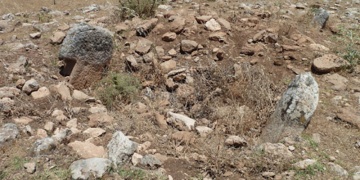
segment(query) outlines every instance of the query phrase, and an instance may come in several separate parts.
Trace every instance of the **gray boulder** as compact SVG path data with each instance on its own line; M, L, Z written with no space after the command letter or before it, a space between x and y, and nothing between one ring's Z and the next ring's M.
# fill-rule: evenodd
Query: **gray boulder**
M110 169L111 165L111 161L107 159L101 158L91 158L87 159L84 159L73 162L70 166L71 173L72 175L72 179L81 179L98 178L102 178L103 175Z
M301 133L308 125L313 114L316 109L318 103L319 97L319 90L318 85L311 73L307 72L296 76L294 80L289 84L287 91L283 95L276 107L275 111L270 118L268 123L263 130L263 131L259 139L263 142L278 142L281 138L288 137L293 137L301 134Z
M132 141L120 131L116 131L118 132L115 132L112 138L107 147L108 149L108 158L111 160L115 167L120 166L121 166L127 162L130 158L137 148L137 143L136 143Z
M19 131L16 125L12 123L8 123L4 125L3 126L0 130L0 148L4 142L14 139L19 135Z
M329 15L328 13L325 9L321 8L320 8L315 10L315 15L313 21L316 25L320 27L321 29L325 27L326 23L329 18Z
M64 61L65 65L61 72L64 75L70 75L70 82L75 88L80 89L86 88L90 86L94 81L100 80L103 72L105 68L108 64L112 56L113 50L113 44L112 35L109 30L96 26L91 26L84 23L74 25L68 32L62 44L59 54L59 59Z

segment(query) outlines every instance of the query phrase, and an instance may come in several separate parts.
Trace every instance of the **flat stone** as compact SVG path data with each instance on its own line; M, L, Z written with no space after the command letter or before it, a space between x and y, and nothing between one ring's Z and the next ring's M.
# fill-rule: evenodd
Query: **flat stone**
M86 179L97 178L101 179L105 173L107 173L111 167L111 161L107 159L101 158L90 158L88 159L84 159L73 162L70 166L71 175L72 179Z
M153 44L154 43L149 40L145 38L141 38L137 43L135 50L135 52L141 55L143 55L149 52Z
M325 80L333 85L332 88L333 89L338 91L343 90L347 89L346 88L346 85L348 81L348 79L336 73L332 74L328 76L325 76Z
M232 28L230 22L229 22L223 18L220 18L216 20L227 30L231 30Z
M81 101L85 101L91 98L91 97L86 94L83 92L78 90L74 90L72 96L74 99Z
M61 31L58 31L54 32L51 38L50 37L51 44L61 44L66 36L67 35L63 32Z
M259 149L264 151L265 154L271 155L275 157L280 158L288 159L293 157L293 155L284 144L280 143L264 143L259 146Z
M196 21L200 24L204 24L205 23L211 19L212 19L212 16L208 15L203 15L201 16L197 16L195 17Z
M317 160L313 159L307 159L300 161L292 165L295 167L295 168L303 170L305 169L309 166L311 166L317 163Z
M88 116L89 122L89 126L91 127L95 127L103 125L109 125L113 122L114 118L106 113L95 113L93 114Z
M168 42L174 41L175 40L177 36L176 33L172 32L168 32L166 33L162 36L162 40Z
M177 64L175 60L170 60L166 61L160 64L160 67L163 72L166 73L174 69L175 69Z
M91 137L98 137L106 133L106 131L104 129L100 128L89 128L84 131L83 132L83 133L91 135L89 136Z
M68 146L72 147L72 148L77 154L83 158L101 158L106 157L106 152L103 146L97 146L89 142L74 141L74 142L69 143Z
M171 118L175 120L175 121L179 121L184 123L188 129L189 130L195 129L194 128L194 126L196 121L193 119L185 115L171 112L168 112L169 118Z
M15 118L13 119L15 123L20 124L26 125L32 122L34 120L28 117L23 116L25 117Z
M341 70L342 67L349 65L349 63L344 59L335 55L331 54L327 54L323 56L315 59L312 65L312 68L313 72L321 74L323 74L331 72L336 72L340 70Z
M184 144L191 144L193 143L195 139L193 138L195 137L193 133L192 132L184 131L178 131L176 132L171 135L171 139L172 139L177 142L175 143Z
M222 42L226 42L226 33L224 32L213 32L215 33L211 33L209 36L209 40L214 41Z

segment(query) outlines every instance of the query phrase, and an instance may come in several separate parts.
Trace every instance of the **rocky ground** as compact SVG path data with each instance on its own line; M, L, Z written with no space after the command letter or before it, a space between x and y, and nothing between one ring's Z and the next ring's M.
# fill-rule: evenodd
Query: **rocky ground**
M51 1L39 3L25 2L18 0L1 0L0 8L0 179L182 179L360 179L360 59L359 35L360 0L338 1L281 1L193 0L176 0L165 2L157 7L154 17L121 20L117 1L92 0L86 1ZM62 72L65 63L59 60L59 53L69 29L82 22L108 29L114 43L111 60L103 79L84 89L71 82L71 78ZM295 76L305 72L311 72L319 87L319 102L310 122L300 136L283 138L279 142L263 143L259 138L287 87ZM109 87L120 87L122 92L115 97L110 95L115 91ZM83 79L94 76L90 74Z

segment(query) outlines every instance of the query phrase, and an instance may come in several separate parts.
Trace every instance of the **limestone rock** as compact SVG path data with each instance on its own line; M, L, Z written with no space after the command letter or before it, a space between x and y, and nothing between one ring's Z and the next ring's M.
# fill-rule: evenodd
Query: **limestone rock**
M83 158L102 158L106 156L106 153L104 147L100 146L97 146L89 142L74 141L74 142L69 143L68 146L72 147L72 148L77 154Z
M214 32L209 35L209 40L221 42L226 42L226 33L224 32L219 31L221 32Z
M152 155L146 155L144 156L143 156L140 162L140 164L153 168L157 168L161 166L162 164L163 163L154 156Z
M192 144L194 141L195 140L194 135L192 132L184 131L178 131L176 132L171 135L171 139L175 141L177 142L175 143L184 144Z
M264 143L259 146L259 149L264 151L265 154L270 155L275 157L280 158L288 159L293 157L293 155L284 144L280 143Z
M61 82L59 83L55 86L55 88L56 92L60 95L62 100L65 101L71 101L72 99L71 93L70 89L66 83L67 82Z
M41 37L41 32L35 32L37 33L32 33L28 36L31 36L29 37L33 39L37 39Z
M50 39L51 40L51 44L61 44L63 41L66 35L64 32L60 31L56 31L56 33L55 31Z
M90 128L86 129L83 133L91 135L89 136L91 137L98 137L106 133L106 131L104 129L100 128Z
M323 56L315 59L314 60L312 67L313 72L321 74L328 73L333 71L334 72L341 70L342 67L349 65L349 63L344 59L333 54L327 54Z
M50 151L56 148L55 142L54 139L53 139L49 137L45 137L45 138L40 139L35 142L34 145L34 151L36 154L38 156L42 154L48 153L48 151Z
M197 126L196 129L197 133L202 137L205 137L209 134L213 132L213 129L210 128L206 126Z
M36 91L31 93L32 98L35 99L39 99L44 98L50 96L50 94L51 94L49 89L46 87L42 87L40 88Z
M297 75L293 81L289 84L287 91L283 95L276 107L275 111L270 118L268 123L263 130L261 135L261 139L265 142L276 142L285 137L290 136L296 136L300 135L303 130L307 127L313 114L316 109L318 103L319 97L319 91L318 84L310 73L302 73L304 74Z
M24 116L19 118L14 118L14 122L18 124L21 124L26 125L32 122L34 120L28 117Z
M88 116L89 121L89 125L90 127L94 127L104 125L108 125L112 123L114 119L114 118L106 113L95 113L93 114Z
M169 28L171 32L179 33L184 29L186 21L185 19L179 16L177 16L173 18L174 20L170 23Z
M221 26L215 19L211 19L205 23L206 28L211 31L217 31L221 30Z
M1 99L5 97L9 98L13 98L19 95L20 94L20 90L14 87L1 87L0 90L0 97Z
M330 170L337 174L339 176L343 176L347 177L349 175L347 171L339 165L331 162L328 163L328 164L330 168Z
M208 15L204 15L200 16L196 16L195 19L199 24L204 24L205 23L211 19L212 19L212 16Z
M327 20L328 22L329 16L328 12L324 9L322 8L318 8L320 9L316 9L315 14L313 21L316 25L320 27L321 29L325 27Z
M85 101L91 98L91 97L86 94L83 92L78 90L74 90L72 96L74 99L81 101Z
M237 136L231 135L233 136L229 136L225 141L225 144L228 146L238 147L242 147L247 146L247 142L244 138Z
M37 91L39 89L39 85L37 81L35 79L31 79L27 81L26 81L22 89L22 91L29 95L34 91Z
M145 38L141 38L137 43L135 50L138 54L143 55L149 52L153 44L153 42Z
M84 159L73 162L70 166L71 175L72 179L81 179L98 178L102 178L102 177L111 167L111 161L107 159L101 158L90 158L88 159Z
M190 40L182 40L181 43L181 51L185 53L190 53L197 49L198 45L198 43L194 41Z
M135 153L132 155L131 161L134 166L135 166L141 162L141 160L143 157L141 154Z
M177 36L176 33L172 32L168 32L166 33L162 36L162 40L168 42L174 41L175 40Z
M232 28L230 22L229 22L223 18L220 18L216 20L227 30L231 30Z
M19 134L19 131L16 125L12 123L6 123L8 124L4 124L0 130L0 147L7 141L9 141L16 138Z
M176 64L177 64L175 60L169 60L167 61L166 61L160 64L160 66L161 70L165 73L170 71L176 68Z
M306 159L301 161L300 161L292 165L295 167L295 168L303 170L307 168L307 167L315 164L316 163L318 162L314 159Z
M22 74L26 73L26 69L25 67L29 65L28 58L24 56L20 56L15 63L11 63L7 69L6 69L9 73Z
M87 24L81 23L73 26L67 33L67 35L62 44L59 54L59 59L64 61L65 65L61 73L64 75L70 75L70 83L77 89L83 89L88 87L94 82L100 80L103 74L104 69L108 64L112 56L113 49L113 45L112 34L106 29L96 26L91 26Z
M352 179L355 180L360 180L360 166L356 166L351 170L352 174L351 172L352 176Z
M127 162L130 158L137 148L137 144L124 135L121 131L116 131L118 132L115 132L112 138L107 147L108 149L108 158L111 160L115 167L120 166L121 166Z
M333 85L332 88L333 89L338 91L343 90L347 89L346 88L346 85L348 81L348 79L336 73L333 74L328 76L325 76L325 80Z
M180 114L171 112L168 112L169 118L171 118L175 120L176 121L180 121L184 123L188 129L189 130L195 129L194 128L194 126L196 121L193 119L185 115Z
M132 71L138 71L140 68L140 66L137 61L133 55L130 55L126 57L126 64L128 69Z
M26 163L25 162L24 167L28 173L33 174L36 170L36 163L32 162L28 163Z

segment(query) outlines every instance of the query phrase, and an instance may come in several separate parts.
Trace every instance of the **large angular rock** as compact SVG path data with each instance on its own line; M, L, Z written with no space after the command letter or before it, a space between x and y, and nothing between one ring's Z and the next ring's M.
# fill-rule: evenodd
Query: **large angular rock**
M129 160L136 150L137 148L137 143L136 143L132 141L120 131L116 131L118 132L115 132L112 138L107 147L108 149L108 157L112 162L115 167L120 166L124 164Z
M276 107L275 111L270 118L268 123L263 130L260 139L264 142L276 142L285 137L290 136L295 136L300 135L303 130L307 127L313 114L316 109L318 103L319 97L319 90L318 85L311 73L307 72L296 76L294 80L289 84L287 91L283 95Z
M12 123L10 123L3 125L3 126L0 130L0 148L4 142L14 139L19 135L19 131L16 125Z
M84 159L73 162L70 166L71 174L72 175L72 179L81 179L98 178L102 178L103 175L110 169L111 165L111 161L107 159L101 158L92 158L88 159Z
M106 29L96 26L91 26L84 23L73 25L73 27L67 32L67 35L62 44L59 55L59 59L64 61L65 65L61 73L64 75L70 75L70 83L77 89L83 89L89 87L92 83L97 81L101 79L103 73L105 68L108 64L112 56L113 48L113 42L111 33Z

